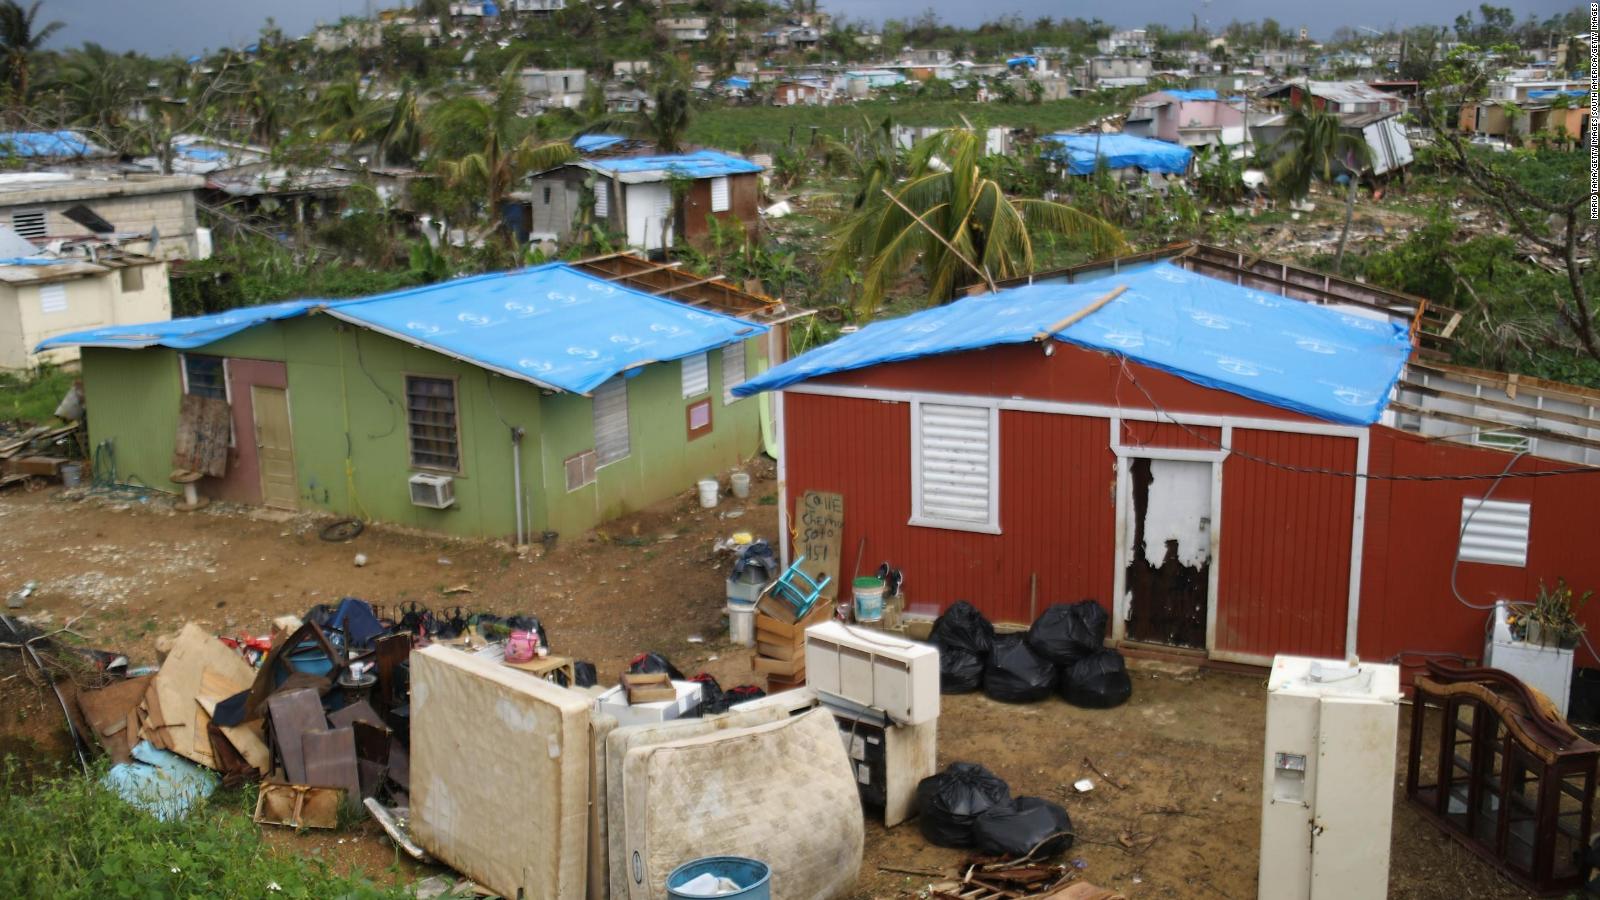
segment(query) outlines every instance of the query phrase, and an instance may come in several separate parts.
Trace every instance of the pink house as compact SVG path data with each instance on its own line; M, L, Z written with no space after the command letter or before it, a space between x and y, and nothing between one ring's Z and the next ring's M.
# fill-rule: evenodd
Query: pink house
M1162 140L1186 146L1229 146L1244 143L1247 139L1243 113L1220 98L1215 90L1206 89L1190 90L1169 89L1150 93L1137 99L1129 113L1124 128L1125 133Z

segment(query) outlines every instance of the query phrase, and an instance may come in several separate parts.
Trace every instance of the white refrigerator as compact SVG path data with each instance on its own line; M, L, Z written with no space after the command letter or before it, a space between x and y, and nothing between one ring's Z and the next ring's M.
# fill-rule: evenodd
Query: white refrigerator
M1380 900L1387 895L1400 692L1398 666L1277 656L1269 676L1258 897L1264 900Z

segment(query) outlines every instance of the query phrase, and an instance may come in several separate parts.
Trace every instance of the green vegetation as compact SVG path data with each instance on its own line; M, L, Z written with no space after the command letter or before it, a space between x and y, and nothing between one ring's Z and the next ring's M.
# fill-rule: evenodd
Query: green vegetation
M254 790L220 792L184 819L165 823L123 802L95 781L75 774L29 781L14 762L7 761L0 775L0 821L7 823L0 836L0 897L94 898L267 897L304 898L398 898L407 896L402 890L381 888L368 881L336 875L322 860L277 852L268 847L247 813L254 803Z
M40 423L50 419L59 403L71 387L76 375L54 366L47 365L26 373L0 372L0 421Z

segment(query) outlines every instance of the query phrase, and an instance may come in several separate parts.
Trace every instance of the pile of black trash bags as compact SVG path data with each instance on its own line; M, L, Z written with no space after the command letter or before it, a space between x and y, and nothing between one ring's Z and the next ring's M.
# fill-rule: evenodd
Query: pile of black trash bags
M940 651L941 692L962 693L982 689L988 697L1007 702L1036 702L1056 692L1075 706L1106 709L1125 703L1133 690L1121 654L1104 646L1108 617L1100 603L1088 598L1073 604L1057 603L1045 610L1025 633L997 634L992 624L968 602L960 600L935 621L930 638Z
M1012 797L1007 783L979 764L958 762L919 782L916 795L919 827L925 838L940 847L969 848L988 856L1044 860L1070 849L1074 837L1073 826L1064 808L1037 797Z

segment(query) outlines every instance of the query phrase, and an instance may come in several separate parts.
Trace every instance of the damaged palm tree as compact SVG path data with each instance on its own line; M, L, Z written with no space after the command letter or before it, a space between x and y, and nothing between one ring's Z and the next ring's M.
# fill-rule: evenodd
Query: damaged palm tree
M1128 246L1117 227L1073 207L1046 199L1009 197L987 170L984 139L971 128L948 129L918 142L910 154L908 179L896 188L885 188L845 220L833 237L827 266L836 277L860 269L859 313L869 315L877 309L897 278L919 263L930 303L945 304L969 285L1026 275L1035 269L1034 233L1050 233L1086 240L1097 254L1119 252Z

